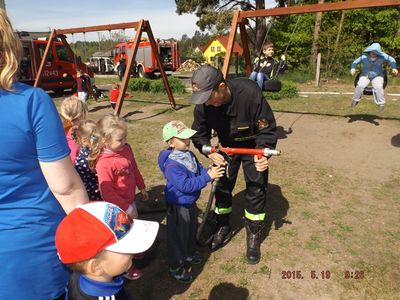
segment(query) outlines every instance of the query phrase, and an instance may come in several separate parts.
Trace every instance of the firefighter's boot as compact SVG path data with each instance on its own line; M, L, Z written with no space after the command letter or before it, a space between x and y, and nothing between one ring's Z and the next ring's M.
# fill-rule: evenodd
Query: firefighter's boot
M228 242L231 237L231 229L229 223L229 218L230 214L223 214L221 215L217 215L217 227L216 231L213 236L213 238L211 244L211 248L212 250L216 250L217 248L221 247L226 243Z
M254 221L246 220L246 226L245 224L247 236L247 244L246 255L248 264L257 264L260 260L261 253L260 252L260 246L262 237L262 233L264 226L264 221Z

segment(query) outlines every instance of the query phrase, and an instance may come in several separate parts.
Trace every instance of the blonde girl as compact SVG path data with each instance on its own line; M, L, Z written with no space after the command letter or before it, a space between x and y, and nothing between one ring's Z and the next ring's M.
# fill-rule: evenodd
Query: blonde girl
M71 151L69 156L74 164L79 150L76 143L72 137L72 133L74 129L73 127L77 125L80 121L85 119L88 111L86 104L74 96L64 99L60 107L60 115L65 133L67 139L68 145Z
M96 123L91 120L83 120L77 125L73 131L72 136L78 146L79 150L75 163L75 168L80 176L84 184L90 200L93 201L101 201L102 199L99 188L98 179L96 172L92 171L89 166L88 157L91 151L92 144L96 138L95 133L96 127Z
M123 209L133 218L137 218L138 214L134 199L135 201L136 187L141 191L143 201L148 201L148 196L143 178L139 170L132 150L130 146L127 142L127 125L123 119L113 114L102 117L98 122L95 137L92 144L92 150L89 156L89 161L91 168L95 168L98 176L100 190L103 200L115 204ZM139 278L144 274L133 265L124 276L130 280L134 280Z

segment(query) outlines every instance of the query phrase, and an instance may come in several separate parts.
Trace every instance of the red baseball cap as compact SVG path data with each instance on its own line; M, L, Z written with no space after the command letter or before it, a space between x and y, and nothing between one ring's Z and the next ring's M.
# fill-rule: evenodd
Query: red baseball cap
M120 208L110 203L101 201L80 205L62 220L57 229L55 239L56 247L61 261L66 264L83 261L92 258L104 249L115 252L133 254L143 252L150 248L154 241L158 232L159 224L156 222L133 219Z

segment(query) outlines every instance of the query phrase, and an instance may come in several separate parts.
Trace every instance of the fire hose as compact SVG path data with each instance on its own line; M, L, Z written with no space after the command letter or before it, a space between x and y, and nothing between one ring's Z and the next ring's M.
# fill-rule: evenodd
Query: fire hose
M216 215L214 214L210 215L210 213L215 194L215 193L219 178L213 180L209 197L204 213L201 224L200 224L196 235L198 243L202 246L206 246L212 241L213 235L217 225ZM213 153L219 153L229 162L229 157L236 154L255 155L259 158L263 157L279 156L282 151L268 148L234 148L218 146L210 146L204 145L202 148L202 152L206 155ZM208 227L205 232L205 226L208 222Z

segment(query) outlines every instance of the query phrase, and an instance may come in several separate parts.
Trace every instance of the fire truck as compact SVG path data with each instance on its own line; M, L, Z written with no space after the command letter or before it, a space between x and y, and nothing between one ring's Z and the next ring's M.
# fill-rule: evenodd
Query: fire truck
M144 77L148 77L152 78L160 69L158 65L149 40L141 40L139 43L135 61L132 65L132 69L131 71L134 76ZM178 44L178 42L173 40L161 40L157 39L156 42L161 60L164 66L164 71L174 72L180 65L180 54ZM132 51L133 41L123 42L117 44L114 53L114 63L116 72L121 58L126 60L128 55Z
M74 89L77 66L93 80L93 72L84 64L79 59L75 62L61 41L54 41L51 46L46 62L43 69L40 87L46 90L51 90L57 93L62 93L65 89ZM33 85L48 42L47 37L35 37L27 33L20 34L20 36L23 49L23 57L20 65L19 80L22 82Z

